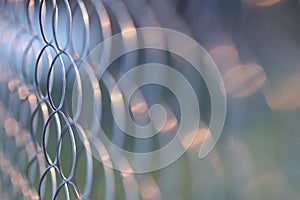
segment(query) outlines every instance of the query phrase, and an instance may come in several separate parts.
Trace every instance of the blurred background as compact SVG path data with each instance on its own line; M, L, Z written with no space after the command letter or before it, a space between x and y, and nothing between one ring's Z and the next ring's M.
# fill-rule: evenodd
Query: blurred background
M113 0L77 0L29 1L0 0L0 175L0 187L1 199L148 199L252 200L300 199L300 122L300 8L298 0ZM78 82L78 69L85 58L97 44L113 35L140 27L162 27L172 29L188 35L204 47L220 70L226 90L227 104L226 120L223 131L215 147L207 157L201 160L196 156L208 130L210 115L210 100L206 85L200 75L182 58L167 52L152 49L135 51L122 56L111 65L101 80L96 80L101 99L96 99L95 90L91 95L102 125L110 139L117 145L129 151L146 152L161 148L173 138L180 122L180 110L175 96L168 89L155 85L143 87L132 96L129 107L131 116L140 126L149 123L148 108L155 103L163 104L168 112L166 124L157 137L143 141L127 137L112 121L111 105L116 97L111 95L111 91L117 80L130 69L139 64L154 62L171 65L189 80L198 97L201 111L201 123L194 142L184 155L171 165L155 172L139 174L120 172L104 166L89 153L92 147L98 152L100 159L110 159L101 142L92 137L95 120L82 116L78 118L72 107L72 86ZM89 83L92 89L95 81L92 76L80 80ZM152 37L143 39L164 41L161 36ZM133 34L129 42L137 42ZM86 105L83 99L81 107Z

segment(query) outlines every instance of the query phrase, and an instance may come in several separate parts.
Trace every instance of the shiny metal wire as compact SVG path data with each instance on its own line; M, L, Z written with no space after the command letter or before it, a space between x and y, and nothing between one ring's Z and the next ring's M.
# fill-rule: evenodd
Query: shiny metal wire
M1 48L0 83L1 100L0 107L0 154L1 188L12 199L116 199L121 197L115 192L120 189L115 180L119 180L124 190L123 198L130 199L148 198L145 193L147 189L143 184L139 186L138 181L154 188L156 192L153 199L162 199L158 187L153 178L146 174L135 176L129 173L117 173L95 161L90 152L93 146L99 154L100 159L110 159L107 151L99 139L93 137L91 133L97 129L95 126L88 130L79 121L83 95L82 81L93 81L93 77L83 77L79 72L79 67L89 52L100 42L117 33L143 26L162 26L164 22L157 19L154 12L146 0L140 1L124 0L103 1L93 0L53 0L49 1L43 0L9 1L1 0L0 31ZM116 79L108 71L103 77L103 81L110 94ZM72 104L69 89L76 84L77 102L75 111L71 112ZM128 70L126 66L136 65L138 59L136 55L130 55L123 60L125 68L120 71ZM101 111L101 97L94 95L95 106ZM114 142L124 143L123 139L117 135L112 135ZM157 54L157 60L165 63L165 57ZM130 170L130 166L124 157L123 162ZM98 189L104 181L105 187L102 191ZM137 38L132 38L130 45L137 42ZM93 89L100 92L99 84ZM168 5L168 1L164 1L164 6ZM116 30L113 26L118 26L120 30ZM142 94L137 94L143 99ZM182 22L182 26L187 26Z
M93 168L93 163L91 155L88 151L89 143L84 129L77 122L81 103L78 99L77 112L72 115L66 108L68 104L67 99L67 79L73 75L78 88L78 95L81 99L81 82L78 70L78 66L82 61L88 52L89 44L89 22L88 13L85 2L79 0L75 1L34 1L30 0L25 2L11 2L5 1L1 2L1 8L4 12L1 16L1 42L3 47L11 50L7 55L2 55L4 62L1 63L1 93L7 95L1 95L1 141L1 171L3 175L1 187L8 190L9 197L13 199L75 199L88 199L92 188ZM84 31L81 51L75 50L74 41L79 42L73 24L79 17L74 15L80 12L83 21ZM78 189L75 171L81 168L77 166L79 154L85 157L85 185ZM112 199L114 192L113 173L110 169L105 169L108 190L107 199ZM61 158L62 148L68 145L71 150L69 169L64 171L65 166L62 162L65 158ZM104 6L99 2L92 6L93 12L103 15ZM56 94L56 86L57 72L61 74L60 93ZM61 30L62 24L58 24L63 20L67 21L66 30ZM20 156L21 152L26 155L21 161L11 158ZM52 134L56 134L56 144L49 143L51 137L54 143ZM71 144L64 144L66 139ZM50 147L55 150L49 153ZM22 63L16 63L19 59ZM59 97L58 101L53 99ZM110 36L104 33L105 37Z

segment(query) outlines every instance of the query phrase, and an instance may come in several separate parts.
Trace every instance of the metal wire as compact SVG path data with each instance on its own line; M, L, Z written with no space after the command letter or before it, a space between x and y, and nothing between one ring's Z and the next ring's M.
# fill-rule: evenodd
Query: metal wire
M97 121L105 117L106 112L102 100L107 96L115 96L113 91L119 77L133 66L137 65L141 57L147 62L167 63L171 60L177 62L181 65L181 72L187 73L185 65L172 56L153 51L140 57L135 53L126 55L118 64L119 69L106 72L100 82L92 73L86 72L82 74L80 67L87 55L102 41L117 33L134 31L136 27L151 26L162 26L171 28L191 35L189 28L175 11L175 6L167 1L161 0L159 5L149 1L118 0L110 1L83 1L79 0L67 1L37 1L29 0L25 2L2 2L1 8L3 11L0 18L1 27L0 31L1 47L1 97L0 115L1 139L0 153L1 167L1 190L6 190L10 199L142 199L162 199L160 188L153 178L148 174L133 175L132 167L125 157L120 157L119 161L129 172L117 172L110 168L103 165L90 154L92 148L98 159L112 165L111 156L101 140L92 134L99 130ZM170 141L174 135L172 131L176 129L178 121L169 101L165 107L169 117L165 131L169 134L159 134L155 145L152 141L128 143L128 139L116 125L104 120L111 130L111 141L120 147L137 150L153 150L154 145L162 146ZM86 109L87 104L82 102L90 88L93 92L89 101L98 112L94 116L90 117L91 121L82 121L81 110ZM163 179L179 190L172 192L172 200L180 194L181 181L176 181L187 177L182 174L176 176L172 175L162 176L160 186L164 183ZM148 108L145 92L137 91L133 100L142 108L133 118L138 121ZM136 46L139 38L135 37L123 41L125 46ZM200 175L196 176L198 164L194 164L191 168L192 174L200 180ZM121 102L119 113L125 118L125 104ZM164 34L157 34L155 40L164 42ZM198 91L200 83L196 78L192 81ZM163 97L163 92L158 89L155 98ZM167 79L167 74L157 74L163 80ZM110 54L99 57L99 64ZM151 42L152 38L144 37L144 43ZM145 160L146 165L151 165L150 160ZM147 100L152 100L153 96L148 95ZM72 90L76 90L75 95L70 94ZM183 169L176 169L176 174ZM108 52L113 48L108 46Z
M296 188L300 186L299 161L295 153L299 144L299 123L294 123L300 107L298 82L300 75L298 68L297 41L299 17L296 1L278 0L234 0L228 1L212 0L32 0L0 0L0 199L67 199L103 199L107 200L118 199L173 199L245 199L274 198L284 195L292 199L299 199L300 195ZM183 118L177 98L169 91L170 87L146 87L136 90L130 101L124 103L119 82L133 67L146 63L158 63L172 67L186 78L194 90L201 108L201 121L191 146L185 144L186 138L189 142L191 137L183 138L180 144L187 152L169 167L152 173L134 174L132 162L123 155L114 157L105 142L96 136L100 128L107 129L106 135L114 145L130 152L152 152L171 143ZM213 114L213 100L209 101L211 94L205 82L184 56L176 55L164 49L142 49L126 53L112 63L100 79L97 75L104 67L100 65L113 57L114 45L108 44L100 57L88 61L88 57L99 44L121 32L123 49L131 49L141 43L146 44L160 43L159 47L177 48L204 62L212 58L218 67L226 89L221 97L228 96L225 128L222 140L204 160L198 160L199 146L206 140L210 141L213 130L209 126ZM118 102L117 112L120 116L120 124L126 124L129 117L138 124L143 125L149 123L149 106L159 103L167 114L165 126L150 140L135 139L113 122L113 101ZM201 60L199 53L194 54L192 46L166 38L164 34L159 32L148 37L138 35L137 27L163 27L178 31L195 39L208 51L211 58ZM171 80L175 87L182 89L180 81L174 80L168 73L157 73L154 78L166 81ZM123 173L107 166L122 165ZM172 156L167 153L158 159L160 163ZM143 166L151 166L155 161L144 159ZM85 61L90 62L91 68L81 69ZM148 80L150 72L146 71L141 77ZM215 109L225 111L220 103Z
M155 14L148 5L146 1L138 1L145 12L140 12L133 1L103 1L91 0L85 1L79 0L47 1L26 0L28 1L1 1L0 32L2 59L0 70L1 92L0 115L1 140L0 153L2 181L1 187L11 199L115 199L118 188L115 177L117 174L124 188L124 195L126 199L139 199L145 195L146 187L139 187L135 175L128 173L118 173L107 167L101 165L92 158L91 148L96 146L101 160L110 159L107 151L98 138L90 138L90 134L79 121L79 113L83 106L82 102L83 94L82 82L87 80L79 72L79 67L89 52L100 42L108 38L119 31L147 25L152 26L159 26L160 22L155 18ZM138 176L139 181L144 182L159 191L155 181L147 174ZM109 72L102 78L110 93L115 82L114 78ZM77 98L76 109L72 112L72 103L69 90L76 84ZM122 70L137 63L137 55L126 57ZM116 142L125 143L115 129L113 138ZM94 97L95 104L101 111L101 99ZM105 190L99 194L99 186L105 181ZM158 56L158 60L164 62L164 56ZM161 198L159 192L152 197ZM98 178L101 180L95 180L95 176L104 176ZM124 159L124 165L130 166ZM134 22L132 12L136 17ZM145 20L140 20L141 14ZM93 77L86 77L91 81ZM99 86L93 90L100 90Z
M2 10L6 11L1 17L1 21L7 28L1 29L1 38L7 49L12 40L12 52L6 57L7 63L1 62L1 93L6 95L1 95L1 128L5 130L1 132L1 169L5 183L9 182L13 187L4 188L9 189L21 188L17 192L9 193L11 198L16 199L22 198L29 199L62 199L62 192L66 199L87 199L91 191L93 172L93 164L91 155L86 151L86 167L85 184L81 191L77 186L75 172L79 154L90 147L86 137L84 143L78 144L79 140L75 140L75 134L81 135L81 139L85 135L84 131L77 122L76 114L72 117L66 110L67 105L66 96L67 80L70 74L74 74L80 91L80 77L78 71L78 65L87 53L89 42L89 20L85 1L55 1L49 2L43 1L11 2L2 2ZM83 47L81 53L75 50L71 34L77 31L73 29L74 17L75 12L81 12L84 24ZM64 140L69 140L71 149L71 162L69 171L64 173L61 155ZM64 16L67 21L66 37L62 39L58 37L58 24ZM55 77L57 69L61 74L61 94L55 94ZM56 149L54 155L49 155L48 148L55 146L49 143L50 134L56 133ZM17 158L22 152L26 152L26 161L18 161ZM22 64L9 63L8 57L12 62L18 59L22 60ZM14 59L16 50L21 50L19 57ZM55 123L55 132L49 129ZM18 15L18 10L23 10L23 14ZM54 101L54 96L59 97L58 101ZM110 199L114 195L110 194L106 197ZM60 12L64 7L67 12ZM14 31L8 30L14 26ZM49 31L49 24L53 32ZM23 42L18 40L25 38ZM16 156L16 159L8 158ZM98 14L103 12L97 10ZM79 102L78 111L81 106ZM31 66L35 66L33 71ZM9 35L13 33L16 36ZM73 128L77 129L76 133ZM17 143L12 145L9 143ZM110 176L114 175L110 172Z

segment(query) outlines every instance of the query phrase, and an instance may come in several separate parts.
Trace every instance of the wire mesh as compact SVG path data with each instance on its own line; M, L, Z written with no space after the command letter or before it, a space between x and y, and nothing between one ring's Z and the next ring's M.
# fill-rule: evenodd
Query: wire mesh
M299 123L294 122L299 116L299 43L298 39L299 9L296 0L158 0L0 0L0 199L107 199L173 199L299 199L300 174L298 168L300 161L297 152L299 145ZM108 138L117 146L126 150L142 153L156 150L168 144L173 139L181 121L179 105L173 93L160 87L145 87L135 92L128 105L121 103L117 111L125 116L125 106L130 110L130 116L137 124L144 125L149 122L148 112L150 105L160 103L167 112L166 124L155 139L142 141L126 135L112 120L111 104L121 98L115 94L115 87L123 75L134 67L145 63L158 63L170 65L188 79L199 99L201 110L201 123L192 144L183 156L167 168L151 173L135 174L127 158L120 156L117 160L128 172L118 171L101 163L114 164L109 150L102 140L93 134L99 130L98 124L104 125ZM208 123L211 115L209 93L204 81L182 57L169 53L152 49L129 52L113 63L100 79L86 69L81 68L87 58L99 44L119 33L124 33L123 47L132 47L141 42L136 30L141 27L162 27L176 30L193 38L203 45L219 68L226 88L223 95L228 96L227 119L222 139L207 158L200 161L197 157L200 144L207 139L207 133L211 134ZM155 34L142 38L144 43L156 42L168 46L163 34ZM157 79L168 80L168 74L156 73ZM187 53L190 49L186 45L172 41ZM108 58L109 54L98 58L99 63ZM145 159L143 165L152 165L151 160ZM109 52L114 50L112 46L107 46ZM91 67L98 64L90 62ZM180 85L174 80L174 85Z
M79 73L79 67L89 52L99 43L115 34L137 26L154 25L158 27L159 23L154 17L155 15L145 1L95 1L67 0L61 1L30 0L26 1L1 1L1 53L1 100L0 108L1 140L1 148L0 153L2 181L1 188L3 192L3 198L12 199L114 199L122 198L131 199L139 199L141 195L147 197L147 185L155 189L156 193L152 194L152 198L161 198L155 181L148 175L144 174L137 177L132 174L117 172L96 162L89 151L91 147L89 134L78 121L78 113L72 113L72 104L70 91L75 84L79 87L77 110L81 110L82 104L80 100L82 93L80 89L83 80ZM100 159L107 159L106 150L102 148L101 141L93 138L93 142L98 144ZM104 78L104 82L114 82L115 78L108 72ZM137 57L132 56L126 59L129 64L123 66L130 66L130 62L136 63ZM120 189L120 182L124 187L124 194L115 191ZM139 189L135 178L144 183ZM170 3L164 2L164 6L168 7ZM102 176L96 181L95 176ZM116 184L116 174L119 178ZM145 20L141 20L142 14Z

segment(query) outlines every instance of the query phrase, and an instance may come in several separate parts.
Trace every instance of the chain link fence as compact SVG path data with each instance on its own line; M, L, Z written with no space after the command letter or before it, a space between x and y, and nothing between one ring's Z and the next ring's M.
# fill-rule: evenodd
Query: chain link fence
M158 0L0 0L0 199L92 199L126 199L130 200L141 199L244 199L299 199L300 194L298 190L300 183L298 147L299 143L299 123L294 121L299 118L299 43L298 39L299 7L296 0ZM181 105L176 95L168 88L155 85L142 87L135 91L126 104L121 93L117 89L123 88L119 81L136 66L147 63L158 63L170 66L187 79L197 98L201 115L198 129L187 135L179 142L185 154L169 166L156 171L137 173L129 159L112 151L104 140L96 134L101 127L112 144L129 152L145 153L154 152L168 145L174 139L182 121ZM207 72L215 69L214 74L222 77L215 90L211 90L206 79L193 68L186 58L164 50L174 48L201 61L201 66L209 63ZM210 125L213 117L215 102L218 122L223 126L223 117L227 114L225 126L220 140L209 156L198 160L200 146L208 141L210 145L207 149L214 147L218 139ZM150 139L145 137L149 132L141 132L142 136L128 135L119 125L125 124L128 117L142 127L150 123L159 133ZM161 27L179 31L183 37L192 39L195 43L183 42L174 37L169 40L163 33L138 31L145 27ZM169 73L153 73L149 70L139 74L138 78L170 81L172 86L182 89L181 82L173 80ZM117 35L122 36L117 40L121 45L108 45L102 55L91 57L99 45ZM142 165L149 167L167 162L172 152L168 153L155 161L149 159L139 160ZM129 51L109 64L109 68L101 65L122 48ZM162 48L136 49L139 43ZM114 113L120 113L119 124L114 123ZM216 102L210 95L215 92L221 94ZM200 54L193 47L198 45L195 40L202 44ZM92 70L83 67L87 62ZM187 94L187 102L192 102ZM174 147L174 154L178 153Z
M31 0L27 1L1 1L1 31L0 35L1 43L1 101L0 105L1 143L0 157L1 163L1 186L2 198L8 199L137 199L144 198L157 199L161 198L158 187L153 178L146 174L136 176L130 173L117 172L103 165L92 157L89 134L78 121L78 117L72 110L72 87L77 84L81 86L79 71L80 66L91 50L102 41L119 32L123 32L139 26L158 26L160 22L153 17L156 15L144 1L83 1L79 0L63 1L40 1ZM95 151L99 152L100 159L109 159L106 150L99 144ZM107 72L106 81L114 81L114 77ZM163 2L165 9L169 6L169 2ZM137 179L144 184L138 187ZM138 58L132 55L129 60Z

